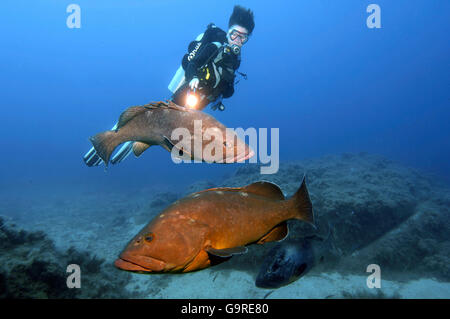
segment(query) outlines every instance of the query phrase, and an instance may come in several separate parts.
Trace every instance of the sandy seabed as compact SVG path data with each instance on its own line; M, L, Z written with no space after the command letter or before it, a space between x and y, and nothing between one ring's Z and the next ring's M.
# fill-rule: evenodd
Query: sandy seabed
M335 155L299 162L282 163L279 173L264 178L279 185L287 197L292 195L306 173L319 231L331 223L335 234L335 245L343 252L340 260L319 266L292 284L276 289L261 289L254 285L261 261L273 243L249 246L249 253L205 270L184 274L167 274L145 275L124 272L114 268L112 264L126 244L140 229L170 203L189 193L215 186L243 186L262 178L256 165L239 168L233 176L221 181L201 181L188 187L185 193L159 192L150 188L130 193L93 193L77 189L46 193L41 187L40 194L2 194L0 203L1 227L0 282L4 283L0 296L23 298L192 298L278 298L282 299L341 298L450 298L450 191L446 185L435 183L432 178L381 157L362 153ZM64 286L55 291L55 282L65 283L65 264L74 261L83 264L83 287L78 294L66 294ZM381 266L381 288L367 288L366 266L375 263ZM297 221L290 224L290 236L302 236L312 230ZM32 286L35 291L23 292L22 285Z

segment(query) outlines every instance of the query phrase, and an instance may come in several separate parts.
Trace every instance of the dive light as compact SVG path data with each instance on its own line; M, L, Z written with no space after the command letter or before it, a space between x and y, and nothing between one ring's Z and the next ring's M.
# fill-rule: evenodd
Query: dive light
M193 91L189 90L188 89L186 100L186 105L190 108L194 108L197 106L198 102L198 97L195 93L195 88Z

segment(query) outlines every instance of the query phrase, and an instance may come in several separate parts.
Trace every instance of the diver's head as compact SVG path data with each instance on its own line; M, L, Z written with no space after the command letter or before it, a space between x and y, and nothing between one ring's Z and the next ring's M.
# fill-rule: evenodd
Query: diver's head
M238 5L236 5L231 16L229 20L229 29L227 33L227 38L229 46L237 46L240 48L247 42L249 37L253 31L255 25L253 12L249 9L246 9Z
M244 27L238 25L234 25L228 30L227 37L227 38L229 46L233 47L234 46L238 46L240 49L248 40L249 34L247 29Z

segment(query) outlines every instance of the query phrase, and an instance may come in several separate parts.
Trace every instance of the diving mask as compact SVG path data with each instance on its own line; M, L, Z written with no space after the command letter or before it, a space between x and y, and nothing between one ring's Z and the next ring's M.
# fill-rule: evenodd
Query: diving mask
M234 41L235 40L239 37L242 44L244 44L248 41L249 35L246 33L239 32L238 30L234 29L232 29L229 33L229 35L230 39Z

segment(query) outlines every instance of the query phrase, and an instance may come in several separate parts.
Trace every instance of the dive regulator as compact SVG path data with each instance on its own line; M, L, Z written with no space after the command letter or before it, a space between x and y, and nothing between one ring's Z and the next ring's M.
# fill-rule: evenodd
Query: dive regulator
M237 45L233 44L231 47L232 52L236 55L238 55L240 52L240 47Z

